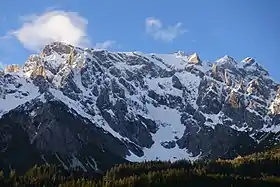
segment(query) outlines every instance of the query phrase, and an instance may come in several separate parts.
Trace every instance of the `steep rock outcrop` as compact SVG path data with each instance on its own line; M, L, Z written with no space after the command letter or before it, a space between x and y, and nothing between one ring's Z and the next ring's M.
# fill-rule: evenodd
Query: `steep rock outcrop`
M188 63L192 64L201 65L201 61L197 53L193 53L192 55L188 56Z

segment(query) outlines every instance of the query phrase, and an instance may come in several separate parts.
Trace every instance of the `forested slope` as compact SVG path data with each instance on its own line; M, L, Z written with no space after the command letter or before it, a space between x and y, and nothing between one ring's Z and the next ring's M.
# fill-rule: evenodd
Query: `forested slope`
M183 160L171 163L172 162L151 161L153 162L132 163L117 165L109 170L105 173L88 173L76 170L71 172L55 166L35 166L23 175L17 175L16 171L12 170L8 173L0 172L0 186L47 186L74 187L78 186L87 187L129 187L146 187L150 186L154 187L158 186L162 187L199 186L272 186L280 186L280 149L276 148L271 150L242 157L238 157L232 160L200 161L192 163Z

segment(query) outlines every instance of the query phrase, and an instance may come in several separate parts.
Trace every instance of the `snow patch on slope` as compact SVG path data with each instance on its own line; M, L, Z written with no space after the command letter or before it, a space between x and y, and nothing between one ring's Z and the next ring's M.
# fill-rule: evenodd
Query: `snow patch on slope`
M171 68L169 69L180 70L184 70L187 64L187 59L185 59L181 57L179 57L174 54L156 54L156 56L162 59L162 64L167 65L165 66Z
M173 141L183 136L185 130L185 126L180 121L181 116L179 112L175 109L165 108L163 106L155 107L151 104L147 104L148 114L147 118L153 119L160 125L158 130L155 134L151 134L155 143L153 144L151 148L144 148L144 157L138 157L132 153L125 158L131 161L139 161L162 160L167 160L174 161L180 159L187 159L194 160L199 157L193 157L193 155L186 150L188 149L180 149L177 144L174 148L168 149L162 146L161 143L167 141Z
M278 125L271 125L273 126L263 125L265 126L261 129L260 130L260 131L267 132L271 132L276 133L280 132L280 124Z
M11 90L16 90L16 92L8 94L6 94L4 98L0 98L0 104L1 102L0 109L0 118L1 118L3 114L35 98L39 96L40 95L39 90L38 88L34 86L31 82L26 82L28 81L24 79L20 79L19 78L18 83L22 85L20 88L16 88L14 84L9 84L4 87ZM24 96L21 94L24 93Z
M79 168L83 169L84 172L88 171L87 170L82 163L76 156L72 155L72 157L71 162L72 162L70 166L72 168Z
M163 95L168 94L176 96L182 96L182 90L177 89L172 86L172 82L171 78L155 78L153 79L147 79L145 80L149 88L153 90L158 94ZM164 88L161 88L162 87Z
M198 95L198 89L201 79L199 76L183 71L185 72L175 73L175 74L179 79L184 86L186 87L189 94L189 97L186 98L189 103L195 108L193 109L197 109L198 107L196 103L196 102Z

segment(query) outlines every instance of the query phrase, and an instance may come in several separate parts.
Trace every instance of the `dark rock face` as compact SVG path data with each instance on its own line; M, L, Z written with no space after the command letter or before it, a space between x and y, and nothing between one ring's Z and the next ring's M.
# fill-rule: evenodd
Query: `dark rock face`
M172 141L167 141L161 142L161 145L167 149L171 149L175 147L176 146L176 142L174 140Z
M48 56L52 54L53 52L54 51L60 54L69 54L71 52L71 48L73 48L72 46L58 42L53 42L52 44L45 46L45 47L42 52L44 55Z
M103 132L103 129L97 127L88 120L81 118L77 118L74 111L68 111L68 108L62 103L58 101L51 101L47 103L43 103L35 100L18 108L3 116L0 122L0 132L3 133L1 137L1 147L6 150L3 156L8 160L6 164L12 164L12 166L23 170L28 168L21 168L21 163L11 156L14 154L30 154L35 160L31 159L31 163L26 162L29 166L35 163L57 163L61 162L59 159L53 160L49 154L56 154L60 157L65 158L70 156L74 156L81 160L91 160L91 157L95 159L95 162L99 163L99 169L103 169L110 165L115 163L115 161L120 162L125 161L121 158L127 154L127 149L125 144L112 136ZM116 160L108 160L106 164L98 160L97 159L96 154L100 154L98 159L102 159L101 154ZM16 140L23 144L24 148L18 149L13 144ZM83 167L93 170L97 169L83 163ZM69 168L71 164L65 160L61 161ZM36 117L32 119L32 117L36 112ZM25 150L33 150L34 156L32 152ZM81 154L84 152L90 152L87 154ZM27 106L29 110L24 110ZM25 161L30 161L27 157ZM5 130L8 126L9 130Z
M234 121L242 123L244 120L244 114L245 108L244 103L244 99L242 95L237 95L239 94L235 92L231 92L225 102L223 109L223 113L228 116L232 118Z
M9 124L11 123L1 123L0 128L1 135L0 142L1 151L0 158L0 164L3 170L4 169L8 169L10 165L11 166L16 169L20 172L25 171L36 164L44 164L43 160L41 159L40 155L37 151L36 147L30 143L28 135L26 131L24 131L20 125L20 124L15 123Z
M180 82L179 78L174 75L172 78L173 86L176 88L181 90L183 87L182 83Z
M198 89L200 94L198 96L197 103L201 108L199 109L205 113L216 114L218 114L221 110L222 106L223 102L222 104L224 98L221 98L221 95L218 94L218 90L214 82L212 82L206 79L203 79L200 83L199 87Z
M47 81L45 80L43 76L38 76L33 80L33 84L39 88L39 92L42 93L46 92L48 89L49 85Z
M0 75L0 164L8 168L9 164L23 170L34 163L56 163L68 168L77 167L88 170L104 169L118 162L159 159L164 160L208 158L213 159L220 157L228 158L269 147L279 142L278 135L280 131L280 92L279 85L269 78L268 73L254 60L249 58L239 63L235 61L232 57L226 56L214 62L203 62L195 55L191 56L183 55L151 55L139 53L117 53L104 50L85 50L57 42L45 47L42 55L30 58L23 68L24 75L15 73ZM17 160L14 155L33 158L23 166L21 160ZM32 72L36 72L38 64L43 68L36 76L32 76ZM17 149L16 140L21 142L21 148ZM55 62L49 59L58 59Z

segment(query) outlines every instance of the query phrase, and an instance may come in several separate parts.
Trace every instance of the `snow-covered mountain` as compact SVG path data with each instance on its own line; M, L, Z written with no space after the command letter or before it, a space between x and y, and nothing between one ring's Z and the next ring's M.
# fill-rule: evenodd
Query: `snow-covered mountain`
M278 143L278 137L280 130L280 86L273 81L266 70L256 61L249 57L240 62L236 62L231 56L225 56L214 62L202 61L196 53L187 55L182 52L171 54L146 54L139 52L111 52L106 50L84 49L58 42L54 42L46 46L39 55L31 55L22 68L17 65L10 65L0 72L0 165L24 169L34 164L47 163L58 163L67 168L77 166L85 170L105 168L115 163L127 161L195 159L205 158L230 157L268 147Z

